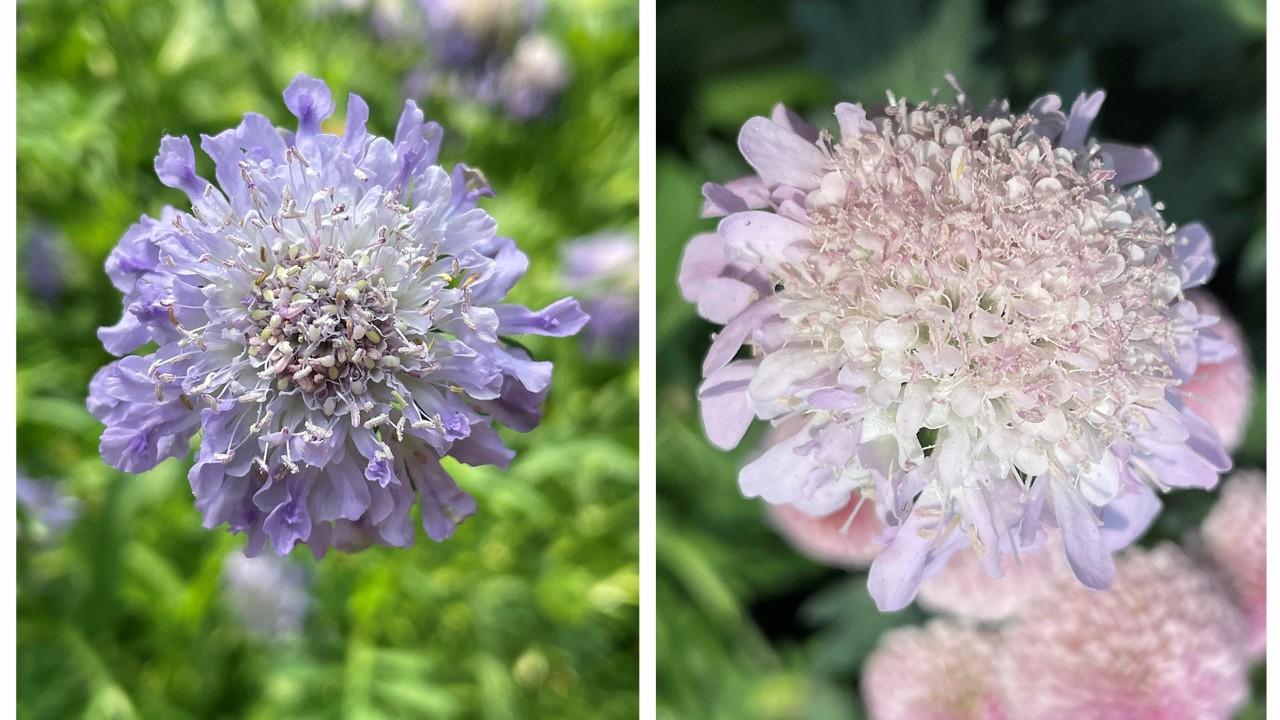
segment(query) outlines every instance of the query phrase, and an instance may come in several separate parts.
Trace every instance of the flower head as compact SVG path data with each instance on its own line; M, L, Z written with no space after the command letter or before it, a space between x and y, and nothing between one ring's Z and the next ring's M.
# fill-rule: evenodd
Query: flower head
M804 417L805 427L741 470L742 492L775 503L805 502L816 515L841 507L853 491L873 495L886 531L886 547L871 567L869 587L882 610L909 604L921 580L960 547L971 546L988 575L1001 576L1003 555L1040 541L1044 527L1058 527L1075 577L1090 587L1107 588L1115 574L1111 554L1144 528L1159 506L1152 489L1213 486L1230 462L1212 428L1185 405L1180 388L1202 359L1230 354L1228 345L1198 330L1212 323L1181 292L1204 281L1214 266L1209 236L1199 225L1171 228L1142 188L1128 186L1155 173L1159 163L1148 150L1084 140L1103 94L1082 95L1066 115L1057 96L1046 96L1018 115L999 102L979 111L961 93L955 104L890 102L885 108L837 105L839 140L779 107L771 118L755 117L743 125L738 144L757 175L726 185L705 185L708 215L724 215L716 233L696 237L685 252L681 289L705 318L725 325L707 352L699 394L708 435L719 447L733 447L755 417L775 424ZM751 356L734 359L745 344Z
M409 101L392 141L366 132L368 107L351 94L344 135L320 133L320 123L335 111L330 91L322 81L300 75L283 94L298 123L296 133L274 127L261 115L249 114L239 127L201 140L216 165L217 186L196 175L192 145L186 137L164 137L155 165L161 181L188 193L191 213L165 208L159 220L145 217L127 232L106 262L109 275L126 297L122 321L99 332L108 350L121 356L153 341L158 347L146 356L128 355L102 369L93 380L88 407L105 424L100 453L109 464L127 472L143 472L169 456L184 457L196 431L203 435L189 479L206 526L248 533L247 554L259 553L268 538L280 555L305 542L319 556L331 545L350 551L375 543L408 547L415 537L409 509L420 497L424 529L433 540L444 540L477 506L440 465L446 455L468 464L507 466L513 455L494 430L495 421L522 432L537 426L552 369L504 338L520 334L570 336L587 318L569 297L536 312L503 301L529 262L476 201L491 192L478 174L459 163L450 174L435 163L442 132Z
M1226 450L1233 453L1243 441L1253 405L1254 389L1253 371L1248 355L1248 348L1241 328L1216 299L1206 291L1196 290L1187 293L1187 298L1193 302L1201 315L1220 318L1209 331L1234 348L1233 352L1222 358L1202 358L1193 376L1180 386L1187 406L1210 424L1218 434Z
M923 627L904 627L886 633L864 666L861 687L871 720L1005 720L1013 715L1006 714L1001 696L996 665L1001 648L1000 636L949 620L935 619Z
M1217 569L1226 576L1232 589L1232 596L1248 621L1247 651L1251 659L1261 659L1266 649L1266 480L1264 472L1244 471L1235 474L1224 483L1219 500L1201 526L1201 535L1205 548Z
M639 250L635 235L607 232L574 240L564 245L564 286L583 298L583 303L592 319L583 330L584 343L589 354L604 355L620 360L630 357L635 348L638 337L639 310L637 262Z
M1074 717L1102 720L1227 718L1246 700L1248 690L1241 648L1242 618L1209 576L1202 572L1174 545L1167 544L1150 551L1132 549L1120 561L1115 586L1101 594L1067 582L1022 615L1007 633L1002 660L1003 685L1010 716L1024 720L1057 720Z
M223 570L223 593L226 604L234 617L247 632L267 640L283 640L297 635L301 630L311 599L307 587L307 576L303 568L285 558L269 555L248 558L238 552L227 556Z

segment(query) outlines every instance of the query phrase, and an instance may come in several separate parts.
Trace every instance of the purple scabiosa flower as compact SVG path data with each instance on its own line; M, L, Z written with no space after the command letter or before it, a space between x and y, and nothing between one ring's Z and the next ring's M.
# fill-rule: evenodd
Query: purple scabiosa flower
M223 595L225 603L232 615L246 632L266 640L286 640L297 636L302 629L306 613L311 601L308 589L308 578L304 569L288 559L270 555L247 557L240 553L234 552L227 556L223 570Z
M563 248L563 285L583 299L583 304L591 319L583 331L583 342L588 354L606 356L620 361L631 357L638 339L639 308L638 289L638 242L633 234L607 232L570 241Z
M106 425L100 450L107 463L126 472L143 472L167 457L184 457L196 431L203 434L189 478L206 526L247 533L246 555L257 555L268 540L279 555L304 542L320 557L330 545L352 552L373 543L405 547L415 540L410 508L420 498L423 527L433 540L445 540L477 506L440 465L446 455L466 464L507 467L513 456L495 431L495 422L523 432L536 427L551 377L551 363L535 361L508 336L574 334L588 319L570 297L537 311L502 301L529 265L512 240L495 235L496 223L476 202L491 192L479 174L459 163L450 174L435 162L443 131L408 101L392 141L366 132L367 105L351 94L344 135L321 134L319 125L335 111L330 91L322 81L299 75L283 94L298 123L297 132L277 129L263 116L249 113L239 127L201 140L216 165L217 186L196 175L194 152L187 138L164 137L155 165L161 181L189 194L191 213L165 208L159 220L145 217L128 231L107 260L107 272L125 296L123 320L99 333L109 352L125 356L99 371L91 385L88 407ZM159 347L145 356L125 355L152 341Z
M1216 567L1229 581L1235 603L1243 612L1248 622L1246 649L1250 659L1257 660L1266 654L1266 475L1259 471L1243 471L1233 475L1224 483L1220 497L1201 527L1201 537L1206 551Z
M17 505L27 517L36 541L43 543L55 543L80 516L81 505L78 499L65 494L60 484L46 481L36 481L20 473L16 477L16 493Z
M1209 423L1218 434L1226 450L1231 453L1238 449L1243 441L1252 410L1254 393L1254 378L1247 345L1240 327L1215 298L1206 291L1196 290L1187 293L1187 298L1193 302L1201 315L1219 317L1219 321L1208 330L1235 348L1236 352L1218 362L1202 363L1197 367L1194 375L1181 386L1187 406Z
M959 553L933 575L922 581L917 599L918 605L930 611L981 622L998 622L1006 620L1032 607L1052 591L1061 580L1070 577L1056 533L1051 533L1042 547L1021 549L1018 557L1004 559L1004 578L994 579L985 572L977 555L973 553Z
M1026 720L1058 720L1075 717L1103 720L1230 718L1247 698L1248 690L1242 648L1243 619L1210 577L1198 569L1175 545L1166 544L1149 551L1134 548L1121 558L1114 587L1102 594L1072 583L1062 583L1053 594L1041 600L1007 631L1001 661L1001 674L1010 717Z
M1111 554L1143 530L1160 507L1154 490L1213 486L1231 463L1212 427L1186 405L1180 387L1201 363L1218 362L1234 352L1228 343L1200 330L1214 322L1183 296L1183 289L1202 284L1216 265L1209 236L1200 225L1172 228L1138 182L1156 173L1158 162L1150 150L1085 140L1104 94L1081 95L1067 114L1054 94L1037 100L1027 113L1014 114L1003 101L977 110L961 92L954 104L837 105L838 139L781 108L744 124L738 146L757 174L728 185L705 185L706 215L723 216L716 233L696 236L684 253L681 288L705 319L724 324L706 356L699 396L708 437L721 448L733 448L756 417L775 424L802 417L806 426L742 469L739 479L743 493L825 514L845 504L851 493L875 494L876 512L887 526L885 547L871 567L869 587L881 610L900 609L913 599L920 582L961 547L970 546L989 575L1001 577L1004 555L1041 541L1044 527L1059 528L1068 563L1080 582L1105 589L1115 576Z
M904 627L887 632L864 665L861 686L870 720L1006 720L1014 716L1006 713L1000 691L996 660L1002 650L999 635L949 620L934 619L923 627Z

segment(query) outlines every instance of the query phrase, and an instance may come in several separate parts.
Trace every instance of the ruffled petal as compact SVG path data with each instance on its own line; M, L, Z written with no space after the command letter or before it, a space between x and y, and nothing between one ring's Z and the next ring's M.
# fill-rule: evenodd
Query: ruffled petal
M737 446L755 416L750 407L747 391L750 380L758 368L758 361L745 360L731 363L710 375L701 385L698 392L702 422L708 438L715 446L727 450Z
M1111 553L1102 537L1097 517L1082 495L1059 480L1051 480L1049 489L1068 564L1077 580L1087 587L1098 590L1104 590L1110 587L1115 577L1115 566Z
M827 160L827 156L814 144L804 139L791 130L763 117L754 117L745 123L739 135L738 146L743 155L767 185L787 185L808 190L816 187L818 179Z

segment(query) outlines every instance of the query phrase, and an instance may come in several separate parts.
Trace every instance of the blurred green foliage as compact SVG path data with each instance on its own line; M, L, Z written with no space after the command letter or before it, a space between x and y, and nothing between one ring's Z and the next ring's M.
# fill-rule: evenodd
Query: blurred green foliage
M681 252L691 235L714 229L714 221L699 219L701 183L730 181L750 171L735 149L742 122L781 101L821 127L835 128L831 109L837 101L883 103L886 89L912 100L951 93L943 75L951 71L974 100L1008 96L1016 109L1047 92L1059 92L1069 102L1081 91L1104 88L1109 92L1094 134L1157 149L1164 168L1148 185L1173 222L1203 221L1215 236L1221 264L1209 286L1243 325L1260 376L1265 368L1264 91L1264 9L1261 0L1196 0L1052 3L1045 0L902 0L761 0L745 11L733 0L663 0L658 3L657 322L658 432L658 717L674 719L862 718L857 682L862 662L885 630L926 617L914 607L889 615L878 614L865 589L866 575L827 570L794 552L769 528L759 501L741 497L736 472L760 438L758 426L734 453L721 452L705 441L694 393L713 326L698 319L675 285ZM1180 538L1204 517L1215 494L1189 491L1167 495L1166 510L1145 541ZM1248 438L1235 457L1237 466L1265 468L1265 377L1260 377ZM1261 668L1254 673L1254 697L1241 718L1265 715L1265 685Z
M83 517L59 543L40 543L38 533L20 531L18 550L18 709L25 718L634 718L638 699L637 366L588 362L573 340L532 339L533 354L557 365L544 423L532 435L506 434L518 457L509 472L453 465L458 482L477 497L481 510L443 545L424 538L412 550L376 549L314 561L304 549L293 559L307 568L314 601L299 639L273 643L249 636L232 621L223 597L223 561L244 539L202 527L185 476L188 463L171 460L139 477L106 468L96 453L100 426L83 408L88 381L108 358L94 331L119 319L120 297L100 269L107 252L137 217L186 200L157 181L151 165L162 134L216 134L253 110L290 125L280 93L298 71L327 79L341 108L326 128L339 130L347 91L361 94L371 106L370 130L392 135L403 104L401 80L426 58L417 33L379 38L362 12L316 10L320 2L233 0L27 0L18 6L18 223L20 243L39 220L55 224L72 246L60 301L47 305L20 282L17 313L19 467L31 477L58 479L82 502ZM531 269L512 299L538 306L560 295L558 245L573 237L612 228L634 231L638 205L638 33L632 0L551 0L546 29L566 47L575 77L557 112L539 122L517 123L469 101L416 98L447 129L442 162L464 161L485 171L498 193L485 207L532 258ZM200 171L211 177L212 162L201 157Z

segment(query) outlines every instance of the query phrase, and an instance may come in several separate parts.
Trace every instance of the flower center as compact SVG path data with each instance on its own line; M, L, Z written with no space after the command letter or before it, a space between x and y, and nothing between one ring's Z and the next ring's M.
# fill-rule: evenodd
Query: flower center
M249 273L240 305L244 312L228 319L233 332L242 334L247 365L235 386L260 399L268 393L297 394L308 407L330 416L350 410L353 423L359 422L360 411L373 407L371 392L398 373L421 378L439 365L433 361L436 315L446 294L460 272L455 258L453 274L439 272L437 250L425 250L409 236L418 232L413 211L395 202L392 195L374 202L367 198L353 210L330 192L312 198L310 212L300 212L287 188L282 197L280 213L268 223L248 222L242 224L251 239L237 241L239 260L234 266Z
M862 368L872 403L888 408L913 397L904 429L940 428L949 417L987 417L990 435L1016 430L1036 438L1034 446L1011 440L1036 458L1020 463L1024 469L1042 470L1053 461L1041 442L1074 441L1089 433L1085 455L1094 456L1132 426L1147 422L1139 406L1152 407L1174 381L1168 360L1177 355L1170 307L1181 285L1171 265L1173 240L1158 212L1140 193L1120 191L1112 182L1114 172L1034 134L1030 116L988 119L957 116L954 107L890 107L879 132L860 134L832 147L833 166L806 201L816 254L782 269L780 294L797 302L787 318L792 340L804 340L840 354L846 368ZM901 406L891 421L905 424Z
M368 251L358 250L350 257L341 247L323 246L313 252L306 241L295 240L278 260L273 272L264 272L248 302L250 322L245 330L250 356L263 377L275 377L277 389L284 391L294 384L304 392L323 396L346 393L363 394L369 384L400 365L399 352L410 345L394 326L396 302Z

